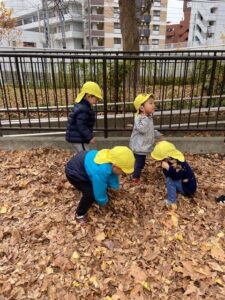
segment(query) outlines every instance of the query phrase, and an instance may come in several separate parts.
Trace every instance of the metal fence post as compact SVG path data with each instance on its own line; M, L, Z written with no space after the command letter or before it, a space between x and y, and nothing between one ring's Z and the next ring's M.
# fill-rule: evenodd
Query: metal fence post
M20 95L21 99L22 107L25 108L24 98L22 86L22 82L21 78L19 65L18 61L18 57L15 57L16 69L17 75L19 86ZM25 113L24 114L25 116Z
M107 111L107 67L106 60L104 57L103 62L103 95L104 111L104 137L107 138L108 136L108 128Z

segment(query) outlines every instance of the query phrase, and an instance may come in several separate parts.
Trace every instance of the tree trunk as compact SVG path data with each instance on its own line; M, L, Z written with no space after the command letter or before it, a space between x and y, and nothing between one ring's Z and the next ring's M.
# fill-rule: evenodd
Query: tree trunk
M135 51L139 51L139 33L137 20L136 15L136 1L134 0L119 0L120 14L120 18L121 30L123 45L123 51L131 52Z

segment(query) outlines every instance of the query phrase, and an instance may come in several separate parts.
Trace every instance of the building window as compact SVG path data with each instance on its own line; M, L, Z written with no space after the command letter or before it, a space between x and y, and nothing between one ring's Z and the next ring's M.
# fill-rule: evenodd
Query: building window
M51 29L50 27L50 33L52 34L56 34L57 32L57 28L56 27L52 27Z
M21 20L17 20L16 22L16 26L20 26L23 25L23 21Z
M92 7L91 12L93 15L103 15L104 13L104 7Z
M159 7L160 7L161 3L160 4L161 0L154 0L153 5Z
M215 21L209 21L209 26L211 26L215 25Z
M213 38L214 37L214 33L207 33L207 38Z
M98 46L104 46L104 38L97 38Z
M153 16L160 17L160 11L158 10L154 10L153 12Z
M16 41L12 41L12 46L15 47L16 47Z
M119 17L120 11L119 7L114 7L114 15L115 15Z
M114 29L120 29L120 23L114 23Z
M29 24L33 22L33 21L32 17L31 17L24 19L24 25L27 24Z
M36 43L32 42L23 42L23 47L33 47L31 48L36 47Z
M153 25L153 31L159 31L160 27L159 25Z
M159 40L157 39L152 39L152 45L159 45Z
M121 44L121 38L114 38L114 44Z
M210 9L210 11L212 14L216 13L217 9L217 7L214 7Z
M65 26L65 30L66 32L70 31L70 24L66 24Z

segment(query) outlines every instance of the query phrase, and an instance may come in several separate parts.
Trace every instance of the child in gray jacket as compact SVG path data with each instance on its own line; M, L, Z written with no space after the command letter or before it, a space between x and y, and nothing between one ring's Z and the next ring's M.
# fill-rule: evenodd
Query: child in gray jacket
M154 98L153 94L139 94L134 101L134 106L137 112L136 115L133 129L131 137L129 146L133 152L135 157L135 164L133 176L133 180L132 180L134 184L139 184L140 180L141 172L145 165L146 156L151 153L156 139L157 139L162 135L156 130L154 130L153 118L153 114L155 110Z

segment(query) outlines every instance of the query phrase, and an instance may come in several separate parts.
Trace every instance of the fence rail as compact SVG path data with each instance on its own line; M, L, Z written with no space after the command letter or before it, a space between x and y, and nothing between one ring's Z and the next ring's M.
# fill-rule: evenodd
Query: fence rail
M133 107L133 100L138 93L144 93L153 92L155 96L157 109L154 118L156 128L162 131L169 130L176 130L181 131L186 130L216 130L221 131L225 129L225 58L224 51L204 51L200 50L186 51L141 52L137 53L109 52L90 53L82 51L78 52L62 51L34 51L29 52L11 51L0 51L0 132L11 130L64 131L69 113L72 107L76 96L84 82L90 80L98 82L103 89L104 101L94 107L97 117L96 130L104 132L105 136L112 131L131 130L135 113Z

